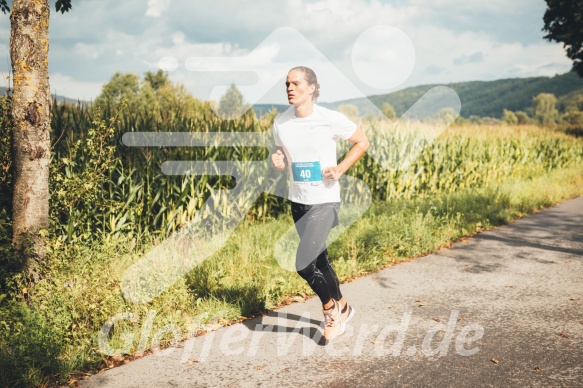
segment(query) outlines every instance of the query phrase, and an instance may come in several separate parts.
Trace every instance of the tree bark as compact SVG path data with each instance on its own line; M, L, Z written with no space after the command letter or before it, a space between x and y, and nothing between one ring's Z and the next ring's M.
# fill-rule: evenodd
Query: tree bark
M49 190L50 122L50 109L51 99L48 73L49 25L50 4L48 0L13 0L10 17L11 23L10 50L13 73L12 115L14 124L13 137L14 188L13 195L13 240L18 250L24 251L28 260L45 256L46 251L44 239L39 232L49 227Z

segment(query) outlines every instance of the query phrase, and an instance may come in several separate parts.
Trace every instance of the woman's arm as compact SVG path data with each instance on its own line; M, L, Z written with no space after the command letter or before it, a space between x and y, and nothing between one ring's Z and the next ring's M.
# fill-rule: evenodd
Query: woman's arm
M328 167L323 169L323 176L330 181L334 181L337 180L353 165L365 154L370 145L368 138L361 130L357 128L353 135L347 140L353 144L353 145L346 156L338 166L334 167Z

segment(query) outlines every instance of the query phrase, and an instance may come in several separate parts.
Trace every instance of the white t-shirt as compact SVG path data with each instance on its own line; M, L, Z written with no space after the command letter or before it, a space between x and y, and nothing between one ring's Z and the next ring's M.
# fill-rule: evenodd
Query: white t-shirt
M274 139L276 146L282 147L287 159L290 186L288 198L294 202L311 205L332 202L340 202L340 191L338 181L331 182L324 179L319 179L317 169L321 175L321 169L337 166L336 143L339 138L346 140L351 137L357 129L357 125L340 112L327 109L314 104L312 115L302 118L295 117L295 110L293 106L277 116L274 121L273 128Z

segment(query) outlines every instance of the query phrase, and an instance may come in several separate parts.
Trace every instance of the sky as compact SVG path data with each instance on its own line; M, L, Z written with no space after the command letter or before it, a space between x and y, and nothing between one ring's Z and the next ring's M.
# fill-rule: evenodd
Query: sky
M314 68L321 86L320 101L331 102L390 92L417 85L557 75L569 71L572 65L561 44L545 40L542 19L547 6L544 0L365 0L261 0L250 2L230 0L197 1L187 0L72 0L73 9L67 14L57 13L51 0L49 68L52 93L82 100L93 100L115 72L131 72L143 76L146 71L166 70L173 81L182 83L194 96L204 100L218 100L229 84L236 83L248 103L286 103L284 82L287 70L294 66L305 65ZM9 17L0 13L0 85L5 86L9 68Z

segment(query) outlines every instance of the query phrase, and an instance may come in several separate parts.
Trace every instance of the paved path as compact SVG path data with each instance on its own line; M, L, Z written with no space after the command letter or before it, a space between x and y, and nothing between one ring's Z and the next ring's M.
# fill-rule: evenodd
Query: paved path
M583 196L539 213L456 244L450 249L389 268L343 286L344 294L357 310L355 318L349 323L345 334L326 346L320 344L320 309L317 298L287 306L266 316L228 327L191 340L165 355L151 355L92 377L82 383L83 387L252 387L454 386L459 387L493 386L556 386L583 387Z

